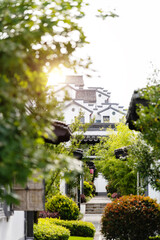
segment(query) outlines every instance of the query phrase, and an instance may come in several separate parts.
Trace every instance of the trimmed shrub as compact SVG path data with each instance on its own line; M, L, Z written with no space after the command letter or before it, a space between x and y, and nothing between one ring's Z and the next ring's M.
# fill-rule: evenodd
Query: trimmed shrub
M59 213L57 212L41 211L39 212L39 216L37 217L42 218L59 218Z
M93 190L94 190L92 185L88 182L84 181L83 186L84 184L84 194L85 196L89 196L92 197L92 194Z
M48 211L53 212L58 212L61 219L66 220L74 220L78 219L78 217L80 213L79 209L75 202L71 199L66 196L58 194L59 195L53 196L50 200L49 198L46 204L46 207Z
M159 235L160 229L160 206L155 202L157 201L147 197L130 195L132 196L124 196L118 199L115 199L112 203L108 203L105 208L104 212L102 216L102 232L107 240L115 239L122 240L144 240L149 238L149 236L155 236L157 232Z
M60 240L68 240L70 235L70 231L67 229L61 226L56 225L54 224L50 224L49 221L45 221L45 219L41 219L40 223L38 220L38 224L34 224L34 239L37 240L55 240L53 239Z
M46 218L45 221L48 221L49 223L54 225L54 224L62 226L70 230L70 235L73 236L91 237L93 237L95 232L95 228L93 224L89 222L77 221L66 221L58 219ZM44 219L39 219L40 224L41 222L42 221L43 223Z

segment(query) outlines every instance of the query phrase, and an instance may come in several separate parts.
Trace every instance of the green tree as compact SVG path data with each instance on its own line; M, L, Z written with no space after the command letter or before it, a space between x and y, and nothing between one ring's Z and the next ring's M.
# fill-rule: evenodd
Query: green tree
M137 108L137 114L139 115L139 119L134 123L138 128L141 132L141 136L138 143L133 147L133 155L137 160L137 164L138 170L143 178L146 179L146 183L150 183L152 186L158 190L160 190L160 176L159 171L160 165L159 161L160 151L160 98L160 82L159 75L160 71L156 69L148 80L147 86L139 91L141 98L146 100L148 102L148 106L138 105Z
M81 119L84 115L85 114L81 111L80 111L78 116L74 118L72 122L69 127L70 127L72 134L69 144L64 142L65 143L61 143L58 145L48 145L49 149L57 154L62 154L66 156L74 157L74 151L78 150L80 148L84 150L85 152L86 146L82 146L81 142L84 137L84 134L89 126L91 125L94 120L94 119L89 122L91 123L87 123L83 124L81 121ZM72 161L71 168L67 166L63 168L59 168L58 170L54 171L54 169L51 169L48 175L45 180L46 180L46 197L48 198L59 192L60 179L64 178L66 181L68 185L68 192L72 194L72 192L73 188L78 187L79 187L79 180L80 168L76 170L79 170L77 171L73 171L74 167L73 166L74 163L72 159ZM88 175L90 175L89 170L84 162L83 167L83 173L86 177L86 173L88 169ZM74 159L75 163L76 165L76 161Z
M134 159L134 160L136 163L136 168L139 173L141 181L141 185L140 189L143 193L149 182L152 186L152 187L156 189L156 190L160 190L160 185L159 176L160 178L159 171L159 164L155 154L153 150L150 145L148 145L144 139L142 134L140 134L139 133L137 142L133 143L130 150L130 158Z
M32 0L2 0L0 6L0 198L4 199L8 202L12 202L16 199L13 194L2 190L12 185L13 180L21 184L25 183L34 170L38 171L47 170L46 166L51 166L55 169L66 167L70 160L63 156L59 156L44 145L43 137L54 137L52 123L53 119L60 119L60 109L52 91L49 92L46 86L47 80L47 75L52 68L62 64L68 68L78 63L71 55L77 47L82 47L86 41L82 30L77 23L79 18L83 17L83 0L58 0L54 1L50 0L40 0L36 1Z
M149 81L148 85L143 89L140 90L141 99L142 98L146 99L148 102L148 106L139 105L137 109L138 115L139 115L139 119L137 120L136 124L139 128L142 134L145 141L152 147L154 151L157 155L157 157L159 157L160 151L160 104L160 82L159 75L160 71L159 70L155 70L151 77L148 79Z
M135 142L137 138L135 134L126 126L122 123L121 123L116 126L116 131L112 130L110 130L110 134L108 136L101 138L100 143L96 144L93 148L90 149L91 153L93 150L97 156L101 158L96 163L96 165L98 169L111 184L123 195L132 194L130 193L135 194L136 192L136 169L135 162L133 158L129 158L129 155L125 160L121 159L116 159L114 152L114 150L122 147L126 147L130 146Z

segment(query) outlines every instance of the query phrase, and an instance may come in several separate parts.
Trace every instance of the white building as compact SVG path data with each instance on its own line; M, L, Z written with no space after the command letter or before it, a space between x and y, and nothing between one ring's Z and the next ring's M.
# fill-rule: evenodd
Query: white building
M82 120L83 123L88 123L93 116L95 119L95 123L118 123L122 118L122 117L126 115L126 111L123 106L121 106L117 103L113 103L110 101L110 97L111 93L107 90L101 87L91 87L85 88L83 78L83 76L67 76L66 79L65 83L62 83L57 86L55 86L55 90L56 96L58 101L63 101L66 91L71 100L65 102L65 106L63 111L64 113L66 123L69 124L72 122L75 116L78 116L80 110L84 112L84 117Z
M65 82L60 84L55 87L57 99L62 102L66 92L69 95L70 99L69 101L65 102L64 110L63 110L66 124L70 124L73 121L74 117L78 115L81 110L84 114L84 118L80 120L84 123L88 123L91 118L95 117L95 122L92 126L88 128L87 132L84 133L85 137L83 141L89 143L94 143L98 142L98 137L103 136L110 134L110 132L105 129L110 128L115 129L115 124L120 122L123 117L126 116L127 112L122 105L110 101L111 93L107 90L101 87L90 87L86 88L83 80L83 76L73 76L67 76ZM106 181L103 179L101 173L98 179L95 179L95 184L99 192L103 192L105 189ZM147 191L148 195L152 198L156 198L160 204L160 194L156 191L149 185Z
M80 111L84 113L84 117L80 119L82 123L89 123L91 119L95 119L93 123L84 134L84 138L83 143L87 142L88 144L92 144L98 142L100 137L110 134L110 131L107 131L107 128L115 129L115 124L120 122L122 118L126 115L126 111L123 106L121 106L117 103L111 102L110 98L112 94L107 90L101 87L90 87L86 88L83 80L83 76L78 76L67 76L65 82L55 86L55 90L56 96L58 101L63 101L66 93L68 97L69 95L70 100L64 102L65 105L63 110L65 121L69 125L74 119L74 117L78 116ZM98 179L95 180L95 183L97 192L106 192L105 188L106 184L106 179L105 181L101 174L100 174ZM64 190L64 183L63 188Z

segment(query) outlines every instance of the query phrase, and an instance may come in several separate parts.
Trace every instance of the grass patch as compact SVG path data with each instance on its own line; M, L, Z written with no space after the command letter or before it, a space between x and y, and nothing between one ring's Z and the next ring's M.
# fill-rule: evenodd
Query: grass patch
M71 236L70 235L69 240L93 240L93 238L91 237L79 237L75 236Z

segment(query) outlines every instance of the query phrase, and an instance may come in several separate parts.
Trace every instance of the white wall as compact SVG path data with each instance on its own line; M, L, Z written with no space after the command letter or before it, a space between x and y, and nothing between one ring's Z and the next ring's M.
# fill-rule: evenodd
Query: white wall
M113 123L118 123L124 115L112 109L109 109L105 111L100 114L101 116L101 122L103 122L103 116L110 116L110 122ZM112 114L115 113L114 115Z
M89 122L90 118L90 112L73 103L74 104L72 104L66 108L64 110L65 121L68 125L69 124L73 121L75 116L78 116L80 111L84 112L85 121L86 122L84 123ZM73 110L74 108L74 112Z
M151 186L150 184L148 187L148 196L154 199L157 199L157 203L160 203L160 192L159 191L155 191Z
M99 192L97 193L102 192L106 192L105 186L106 186L108 182L106 182L108 181L104 179L102 174L100 173L99 173L97 178L95 178L94 183L96 187L96 192Z
M110 102L109 101L109 97L106 96L98 92L96 92L96 95L97 103L95 104L100 105L106 101ZM100 95L101 95L101 96L100 97Z
M24 212L22 211L14 211L14 214L11 216L9 218L8 223L6 218L1 218L0 221L0 240L24 240Z
M69 87L65 87L65 89L60 90L57 92L56 93L56 97L58 101L63 101L64 98L67 91L69 97L72 99L75 99L76 93L77 92L73 89Z
M66 183L64 179L61 179L60 182L60 190L61 194L65 195L66 194L65 191L65 187Z

